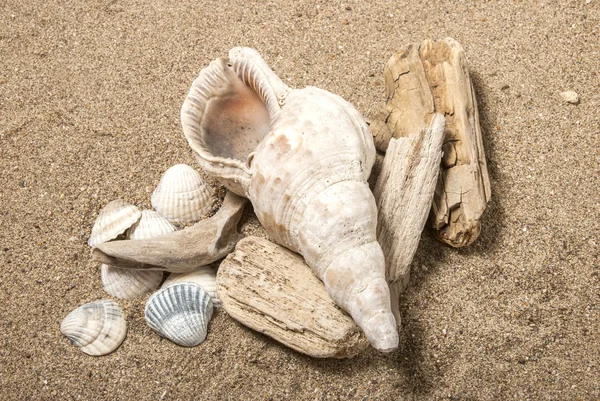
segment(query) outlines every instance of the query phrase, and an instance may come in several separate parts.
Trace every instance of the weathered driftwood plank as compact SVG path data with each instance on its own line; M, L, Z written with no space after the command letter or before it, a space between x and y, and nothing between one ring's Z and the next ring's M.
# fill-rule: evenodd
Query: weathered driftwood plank
M384 73L387 91L387 103L384 109L370 122L377 148L383 151L387 149L391 137L397 138L407 136L428 126L434 113L439 112L446 116L445 136L443 148L444 154L431 212L431 222L437 238L455 247L470 245L479 235L481 217L491 196L489 179L481 135L476 99L468 71L463 49L455 40L449 38L436 41L426 40L419 44L411 44L393 56L386 65Z
M357 355L368 345L360 329L348 315L334 304L321 281L316 276L301 256L269 241L258 237L246 237L237 244L235 251L222 262L217 273L217 293L227 313L245 325L270 337L302 353L315 357L347 358Z
M386 279L390 285L392 308L397 324L400 325L400 318L398 306L399 294L408 285L410 267L428 216L438 177L444 136L444 117L439 113L434 116L430 127L421 130L407 137L391 138L374 191L378 210L377 238L384 252L386 263Z
M243 236L237 231L237 226L243 212L247 199L228 192L219 211L213 217L203 220L188 228L155 238L140 240L128 240L103 243L92 249L92 258L99 262L124 268L154 270L164 270L177 273L188 272L196 268L213 262L224 257L234 249L235 245Z

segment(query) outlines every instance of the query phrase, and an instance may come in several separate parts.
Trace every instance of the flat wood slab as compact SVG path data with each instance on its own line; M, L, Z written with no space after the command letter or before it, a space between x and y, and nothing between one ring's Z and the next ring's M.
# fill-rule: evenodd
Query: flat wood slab
M430 216L430 221L437 238L455 248L471 244L480 234L480 220L491 196L490 185L481 134L476 98L470 78L463 48L453 39L448 38L437 41L428 40L407 46L390 58L384 69L387 94L387 105L370 123L376 146L380 151L386 151L391 138L407 137L426 128L436 112L443 114L446 120L442 162Z
M358 354L368 346L366 339L351 317L334 304L327 292L324 285L312 271L301 256L265 239L256 237L247 237L238 242L235 250L221 263L217 275L217 293L225 309L229 315L243 324L276 340L301 353L320 358L349 358Z

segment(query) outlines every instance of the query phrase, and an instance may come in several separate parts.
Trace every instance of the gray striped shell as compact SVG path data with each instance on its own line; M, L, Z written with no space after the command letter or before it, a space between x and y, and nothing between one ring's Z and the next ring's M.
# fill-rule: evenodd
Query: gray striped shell
M199 267L190 272L184 273L171 273L161 287L164 288L174 283L185 282L191 282L199 285L208 293L215 308L221 307L221 302L217 296L216 287L216 274L217 270L210 265Z
M160 335L181 346L192 347L198 345L204 341L207 335L208 325L213 313L213 304L207 292L198 284L187 282L173 284L154 293L146 303L145 312L145 318L149 326Z
M168 169L163 176L159 184L152 194L151 203L154 208L172 222L179 223L192 223L197 221L209 213L213 203L211 190L207 184L196 170L189 166L184 164L178 164Z
M119 199L108 203L100 212L92 228L91 234L87 244L91 247L111 240L123 233L138 221L141 216L141 212L137 207L126 202L123 200Z
M107 354L115 350L124 340L127 330L126 320L123 315L122 310L116 302L109 300L101 300L86 304L70 312L61 323L60 331L85 353L89 355L98 356Z

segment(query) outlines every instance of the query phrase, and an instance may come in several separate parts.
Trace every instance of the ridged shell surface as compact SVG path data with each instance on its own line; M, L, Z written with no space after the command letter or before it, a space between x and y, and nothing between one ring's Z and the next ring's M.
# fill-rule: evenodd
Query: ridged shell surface
M164 215L152 210L144 210L139 221L131 229L129 233L129 239L134 240L148 239L156 237L176 231L177 229Z
M120 299L131 300L149 291L157 289L163 277L163 271L151 270L143 270L123 269L116 267L103 264L101 267L101 278L104 290L109 294Z
M94 224L90 237L87 244L91 247L111 240L123 233L138 221L141 216L141 212L137 207L119 199L108 203L100 212Z
M177 223L190 223L198 221L210 211L213 203L212 198L212 191L196 170L189 166L184 164L178 164L168 169L163 176L158 186L153 193L151 199L151 204L157 211L165 216L169 221Z
M68 314L62 322L60 328L61 333L70 339L72 343L81 348L83 352L89 355L98 356L107 354L117 349L124 339L127 331L126 321L121 308L116 302L109 300L101 300L86 304L74 310Z
M154 293L146 303L145 312L145 317L149 326L160 335L181 346L192 347L198 345L204 341L207 335L208 324L212 316L213 310L213 305L209 295L200 285L188 282L173 284Z
M208 264L207 266L202 266L188 273L171 273L161 287L165 288L171 284L185 282L191 282L199 285L208 293L215 308L221 307L221 302L218 298L216 290L216 276L217 270Z

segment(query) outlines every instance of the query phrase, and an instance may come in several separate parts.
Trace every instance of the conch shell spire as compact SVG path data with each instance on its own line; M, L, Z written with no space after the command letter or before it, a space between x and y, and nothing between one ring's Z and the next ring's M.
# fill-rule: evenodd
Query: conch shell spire
M336 304L348 312L365 333L371 344L380 351L387 352L397 348L398 342L395 320L390 309L390 294L385 278L384 254L376 240L377 208L367 182L376 155L372 136L362 116L352 105L337 95L314 87L292 91L279 79L255 50L247 48L235 48L230 51L228 60L218 59L205 68L194 82L181 110L183 131L205 172L221 181L230 190L251 200L258 218L269 234L276 242L304 256L307 263L324 283L328 292Z

